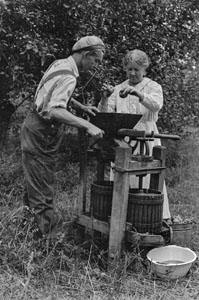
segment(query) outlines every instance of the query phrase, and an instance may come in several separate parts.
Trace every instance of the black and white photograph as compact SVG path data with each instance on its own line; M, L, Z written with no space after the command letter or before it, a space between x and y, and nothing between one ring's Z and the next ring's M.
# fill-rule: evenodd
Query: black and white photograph
M199 58L199 0L0 0L0 300L199 300Z

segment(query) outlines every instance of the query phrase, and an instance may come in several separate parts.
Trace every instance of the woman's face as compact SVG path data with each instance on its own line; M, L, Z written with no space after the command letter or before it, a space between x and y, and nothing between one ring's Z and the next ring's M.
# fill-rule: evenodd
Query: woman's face
M91 55L91 54L88 53L90 52L85 53L85 54L82 60L82 69L84 72L91 71L99 64L102 62L103 58L103 52L101 51L96 51L96 53Z
M129 84L132 85L136 84L142 81L145 74L145 67L144 67L140 65L135 62L129 62L124 68L125 72L126 70L127 77L129 80Z

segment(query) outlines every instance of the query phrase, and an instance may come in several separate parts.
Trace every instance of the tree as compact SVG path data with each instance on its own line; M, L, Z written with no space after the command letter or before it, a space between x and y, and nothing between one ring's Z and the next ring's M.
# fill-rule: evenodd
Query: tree
M70 52L71 47L79 37L90 34L99 35L107 45L106 55L102 66L92 79L85 77L79 84L76 94L78 101L88 101L98 103L100 96L100 89L102 82L107 81L115 84L124 80L125 76L121 64L122 58L129 49L138 48L147 52L151 59L151 66L148 71L148 76L159 82L163 86L165 102L164 107L160 114L159 126L161 130L171 132L181 130L184 125L191 121L198 122L198 107L194 104L197 99L197 91L194 85L197 74L192 68L197 57L198 49L199 5L197 1L179 0L116 0L112 1L106 0L23 0L13 0L2 13L0 33L1 41L1 75L9 79L8 96L12 103L16 104L23 94L34 94L35 89L43 73L50 63L55 59L66 57ZM187 82L187 73L189 73L189 79ZM85 83L89 80L89 85Z

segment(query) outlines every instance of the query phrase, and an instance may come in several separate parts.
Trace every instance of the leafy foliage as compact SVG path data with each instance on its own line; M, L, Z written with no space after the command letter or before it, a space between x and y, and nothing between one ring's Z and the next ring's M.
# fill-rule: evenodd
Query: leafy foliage
M3 98L9 99L15 105L20 104L23 95L33 95L36 87L44 71L53 60L66 57L70 54L71 47L78 38L85 35L96 35L101 37L106 44L107 50L103 64L92 78L85 76L79 83L76 95L78 101L97 104L100 98L100 85L105 81L116 84L126 78L121 65L123 57L128 50L138 48L147 52L151 59L151 65L148 71L148 76L159 82L163 86L165 102L164 107L160 114L159 125L161 131L167 132L179 131L187 124L198 124L198 115L199 109L197 94L198 71L192 68L197 64L199 15L199 5L197 1L178 0L144 0L140 1L120 0L111 1L105 0L90 0L86 1L80 0L12 0L7 5L7 9L1 11L1 25L0 32L1 42L0 46L1 74L0 81L5 86L4 93L0 95L0 104ZM89 80L89 84L85 84Z

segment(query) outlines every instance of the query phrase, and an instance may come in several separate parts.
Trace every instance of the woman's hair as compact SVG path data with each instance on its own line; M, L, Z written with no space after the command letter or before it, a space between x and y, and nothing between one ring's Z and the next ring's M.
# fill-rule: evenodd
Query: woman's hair
M135 49L128 52L123 59L123 67L125 67L130 63L135 62L139 65L147 69L150 63L149 58L146 53L140 50L136 49Z

